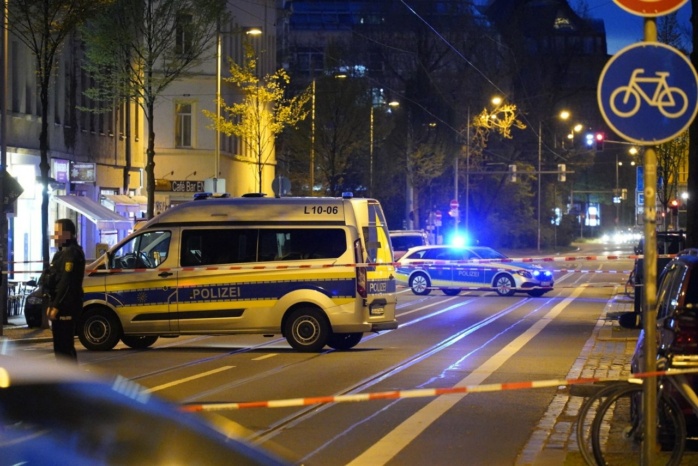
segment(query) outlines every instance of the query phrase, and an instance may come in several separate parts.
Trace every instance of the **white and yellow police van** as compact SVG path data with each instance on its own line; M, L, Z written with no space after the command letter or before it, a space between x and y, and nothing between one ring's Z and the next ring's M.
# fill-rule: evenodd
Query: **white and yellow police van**
M155 217L86 267L84 308L76 329L81 343L90 350L110 350L120 341L133 348L149 347L160 337L200 334L281 334L298 351L319 351L326 345L339 350L350 349L360 342L364 333L398 328L395 312L396 292L392 250L384 214L378 200L346 197L342 198L276 198L250 197L195 200L174 207Z

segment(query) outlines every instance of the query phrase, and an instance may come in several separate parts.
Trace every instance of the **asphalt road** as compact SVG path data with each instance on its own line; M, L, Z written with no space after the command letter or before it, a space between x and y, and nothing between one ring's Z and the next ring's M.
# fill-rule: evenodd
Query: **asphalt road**
M468 292L451 298L438 291L419 298L406 289L400 292L397 330L367 335L355 349L345 352L327 351L317 354L295 353L280 336L195 336L159 340L151 350L132 350L120 344L114 351L91 353L79 347L79 362L86 370L120 374L149 388L152 392L182 403L225 403L335 396L438 388L471 387L492 384L565 378L608 301L623 285L628 274L616 272L631 270L631 260L546 262L545 267L556 270L556 290L538 299L522 295L502 298L491 292ZM514 464L552 400L557 388L544 388L361 401L275 408L225 409L216 413L234 420L249 431L250 438L266 446L283 449L307 465L329 465ZM25 345L17 349L37 357L52 357L49 344Z

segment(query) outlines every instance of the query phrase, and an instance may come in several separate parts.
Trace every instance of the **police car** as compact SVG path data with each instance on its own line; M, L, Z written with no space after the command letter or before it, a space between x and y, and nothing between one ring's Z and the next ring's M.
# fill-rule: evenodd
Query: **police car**
M462 247L443 245L413 247L397 262L396 277L398 284L410 287L413 293L419 295L427 295L434 289L440 289L445 295L456 295L465 290L495 291L501 296L510 296L517 292L522 292L534 297L538 297L553 289L554 281L552 273L535 264L514 262L499 252L489 247Z

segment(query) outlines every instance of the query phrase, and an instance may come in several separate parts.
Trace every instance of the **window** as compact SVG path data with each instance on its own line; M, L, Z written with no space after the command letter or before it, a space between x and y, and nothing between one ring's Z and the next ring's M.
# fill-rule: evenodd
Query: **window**
M346 239L344 231L340 229L266 229L259 232L259 261L282 260L335 259L341 256L346 250Z
M171 235L169 231L150 231L137 236L133 238L118 249L113 254L110 261L110 268L134 269L135 268L155 268L166 261L168 254Z
M191 51L192 45L192 31L193 19L191 14L187 13L181 13L177 15L176 24L176 34L175 53L178 55L186 55Z
M225 229L199 229L183 230L182 235L182 248L180 254L180 262L183 267L232 263L251 262L256 261L257 230L223 228Z
M181 148L188 148L192 147L192 104L190 103L179 102L175 104L176 119L175 138L175 146Z
M668 265L662 276L657 295L657 310L658 312L657 319L670 317L678 305L679 295L684 278L687 275L688 269L685 264L679 263Z
M191 267L221 264L263 261L322 259L336 259L346 251L346 241L345 232L340 229L250 229L211 228L207 229L190 229L182 232L182 248L180 254L182 267Z

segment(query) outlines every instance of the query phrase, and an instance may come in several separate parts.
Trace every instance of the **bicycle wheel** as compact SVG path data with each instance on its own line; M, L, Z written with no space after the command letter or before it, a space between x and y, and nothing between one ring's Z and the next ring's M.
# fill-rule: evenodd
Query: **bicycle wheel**
M641 410L643 387L638 385L619 390L607 397L598 408L598 412L593 421L591 435L593 454L598 465L639 465L642 451L643 418ZM675 400L661 391L658 395L657 420L657 445L654 464L669 465L679 465L685 448L686 429L683 415Z
M590 396L586 398L579 411L576 422L576 437L579 450L586 464L592 466L597 465L594 458L591 437L592 426L594 418L602 402L610 395L629 386L628 382L613 382L604 385L590 388L598 390Z

